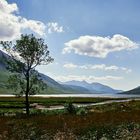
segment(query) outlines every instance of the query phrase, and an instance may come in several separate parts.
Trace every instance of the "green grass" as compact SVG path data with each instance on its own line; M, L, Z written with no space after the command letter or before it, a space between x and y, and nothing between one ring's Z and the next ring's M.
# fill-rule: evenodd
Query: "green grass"
M116 112L120 111L124 112L128 112L140 110L140 101L137 101L133 100L131 101L119 103L113 103L97 106L92 106L87 108L92 112L97 112L95 111L100 112Z
M117 100L114 98L82 98L76 97L72 98L62 97L61 98L55 97L47 98L31 97L29 98L30 104L37 103L38 105L42 105L46 107L48 107L54 105L65 105L65 104L70 102L75 103L81 104L96 103L109 100ZM0 115L9 114L9 115L13 114L17 115L16 114L25 112L25 98L23 97L0 97ZM54 111L50 111L44 110L40 112L36 109L34 109L31 105L31 114L60 114L65 113L67 112L63 110L59 111L60 110ZM77 110L79 114L82 113L82 110ZM99 108L98 110L100 110ZM90 111L90 108L89 109Z
M61 105L65 106L66 104L70 102L79 104L83 104L96 103L111 100L116 100L116 98L84 98L74 97L70 98L64 97L53 97L49 98L35 97L29 97L29 99L30 105L34 103L37 103L38 105L42 105L45 107L53 106L57 105ZM129 112L135 110L139 110L140 108L140 101L136 101L132 100L132 101L121 103L113 103L102 105L92 106L86 107L85 113L86 112L112 112L123 111L127 111ZM24 109L25 111L25 98L23 97L0 97L0 114L9 113L10 115L12 111L15 113L23 112ZM55 111L49 111L45 110L40 112L38 110L31 106L31 110L32 114L53 114L59 114L59 112ZM66 113L63 109L61 112ZM79 110L79 114L81 111L83 110ZM117 99L120 100L122 99Z
M61 105L60 104L62 105L68 102L77 103L83 103L85 104L88 103L86 104L90 103L94 103L110 100L116 100L116 98L90 98L86 97L88 98L78 97L52 97L48 98L38 97L29 97L30 104L31 103L38 103L46 106L51 105L59 105L57 104ZM13 106L25 104L25 98L23 97L0 97L0 106L4 106L4 105L8 107L9 106L13 105ZM120 100L119 98L118 100Z

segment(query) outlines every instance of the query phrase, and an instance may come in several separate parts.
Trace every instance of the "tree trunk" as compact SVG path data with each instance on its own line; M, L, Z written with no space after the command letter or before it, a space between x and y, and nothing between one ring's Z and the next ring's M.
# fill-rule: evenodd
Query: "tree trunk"
M29 115L29 98L28 100L29 92L29 72L27 72L26 83L27 81L26 90L25 96L26 104L26 114Z

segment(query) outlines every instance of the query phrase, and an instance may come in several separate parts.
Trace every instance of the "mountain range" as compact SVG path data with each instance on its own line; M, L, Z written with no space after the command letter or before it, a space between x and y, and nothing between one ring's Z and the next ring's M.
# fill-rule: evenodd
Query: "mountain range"
M73 85L82 87L87 89L92 93L107 93L112 94L122 92L122 90L117 90L105 85L102 85L104 84L93 82L95 83L89 83L85 81L77 81L74 80L66 82L61 82L61 84L65 85L69 85L73 86Z
M66 93L78 93L83 94L81 93L88 94L94 94L105 93L112 94L119 93L123 93L123 91L114 89L106 85L104 85L100 83L89 83L85 81L76 81L74 80L66 82L58 82L53 79L50 77L41 73L40 74L41 78L43 81L43 82L47 84L47 89L46 89L40 93L43 94L48 94L59 93L57 94ZM12 92L11 90L7 89L6 90L6 85L9 74L9 73L6 69L5 63L4 62L4 58L10 59L10 57L2 51L0 49L0 94L7 94ZM138 89L132 90L131 93L135 94L135 91L138 91L138 94L140 90L140 86ZM126 92L124 93L129 94L130 92Z

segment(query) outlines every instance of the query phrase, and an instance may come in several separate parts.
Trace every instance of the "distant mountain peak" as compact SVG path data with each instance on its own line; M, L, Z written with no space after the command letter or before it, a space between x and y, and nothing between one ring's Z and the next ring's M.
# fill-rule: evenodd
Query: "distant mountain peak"
M114 93L123 92L121 90L117 90L110 87L106 85L104 85L100 83L97 82L89 83L86 81L85 80L81 81L71 80L72 81L62 82L62 84L70 85L74 85L83 87L87 89L91 92L98 93L112 93L110 94Z
M78 81L74 80L66 82L59 82L59 83L54 80L48 76L45 75L40 73L40 75L43 81L48 85L49 93L78 93L76 94L81 93L85 93L83 94L88 93L88 94L91 93L117 93L118 91L119 90L115 90L108 86L100 84L101 83L95 83L97 82L92 83L88 83L88 82L84 80L82 81ZM6 66L4 62L5 62L4 58L9 59L10 59L10 56L5 53L4 52L0 50L0 69L2 71L0 72L5 71L6 74Z

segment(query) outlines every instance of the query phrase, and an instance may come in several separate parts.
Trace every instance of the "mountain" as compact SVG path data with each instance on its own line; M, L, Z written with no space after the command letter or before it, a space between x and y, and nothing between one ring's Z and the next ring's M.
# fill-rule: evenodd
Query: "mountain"
M117 90L105 85L98 83L89 83L85 81L77 81L73 80L71 81L66 82L62 83L61 81L61 84L70 85L74 85L83 87L89 90L89 91L93 93L93 92L96 93L108 93L113 94L111 93L116 93L123 92L121 90Z
M59 93L59 94L64 93L89 93L91 92L87 89L83 87L73 85L69 86L71 85L66 85L60 84L48 76L41 73L40 72L40 76L43 81L43 82L47 84L47 89L46 89L40 93L42 94L46 94ZM4 93L9 94L13 92L14 91L10 91L12 90L6 88L7 80L10 73L6 70L5 59L10 59L10 56L9 56L2 51L0 49L0 94L6 94Z
M57 82L53 79L48 76L41 73L40 74L41 78L43 81L45 83L50 87L58 90L59 93L88 93L91 92L87 89L86 88L74 85L64 85Z
M71 81L63 83L59 83L57 82L53 79L48 76L41 73L40 74L41 78L43 81L43 82L47 84L47 89L46 89L40 93L42 94L46 94L59 93L59 94L64 93L89 93L117 93L121 91L113 89L111 87L98 83L88 83L85 81L79 82L81 81ZM6 59L10 59L10 56L9 56L2 51L0 51L0 94L7 93L7 94L12 92L11 90L7 89L6 88L7 81L9 74L10 73L6 70L6 66L4 62L5 60Z
M6 57L6 60L9 56L7 54L0 50L0 70L4 70L6 66L5 65L5 64L4 62Z
M140 86L131 90L119 93L119 94L123 94L136 95L140 95Z

